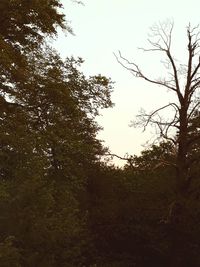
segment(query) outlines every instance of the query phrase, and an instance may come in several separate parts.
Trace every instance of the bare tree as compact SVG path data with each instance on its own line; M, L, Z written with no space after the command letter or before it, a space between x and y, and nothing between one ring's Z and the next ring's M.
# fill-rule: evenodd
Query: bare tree
M172 53L172 35L174 26L173 22L168 22L166 23L158 23L151 28L152 35L148 40L150 47L146 49L142 48L145 51L161 52L165 57L165 65L170 73L166 78L153 79L144 73L140 66L134 62L130 61L122 55L120 51L118 55L115 55L119 63L136 77L144 80L148 82L162 87L175 94L176 98L175 102L168 103L148 114L144 112L139 115L140 123L142 122L144 129L150 124L156 125L161 138L173 143L176 151L175 157L176 181L176 198L170 208L169 216L168 220L172 223L176 223L181 221L182 214L190 191L191 183L193 178L191 170L194 163L198 161L198 157L191 157L191 148L198 139L200 139L200 135L191 135L191 120L195 115L200 105L200 101L198 96L200 85L200 33L199 26L195 27L187 26L187 64L178 64ZM170 108L173 115L171 119L164 120L159 113L168 108ZM178 267L179 265L177 258L172 265ZM176 255L178 255L177 250Z

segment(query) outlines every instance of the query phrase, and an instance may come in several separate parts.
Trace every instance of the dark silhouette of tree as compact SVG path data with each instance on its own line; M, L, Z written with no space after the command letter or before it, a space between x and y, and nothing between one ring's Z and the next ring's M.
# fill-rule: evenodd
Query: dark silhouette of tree
M88 234L86 202L86 187L90 174L90 170L99 164L100 157L105 150L96 136L100 128L94 119L99 113L99 109L113 106L110 97L112 89L112 83L109 79L101 75L86 77L80 70L83 59L68 58L63 61L55 50L47 45L46 38L57 34L57 26L68 30L63 14L59 13L61 5L58 0L26 1L20 0L13 1L9 0L0 2L1 19L0 40L0 171L0 206L1 210L0 227L0 266L44 266L48 267L61 266L89 266L92 243Z
M150 124L156 125L158 129L161 138L170 142L174 145L175 159L174 165L176 172L176 197L170 209L168 221L173 229L173 258L170 266L184 266L184 245L183 236L180 232L181 227L184 223L187 203L190 193L191 186L194 179L192 172L195 163L199 162L199 156L195 157L195 155L191 156L190 152L191 148L200 138L200 134L192 135L190 126L191 120L198 109L200 104L198 95L200 82L200 59L199 48L200 44L199 37L199 27L187 26L187 41L188 39L187 50L188 54L187 63L178 65L172 53L172 44L173 22L155 24L152 28L152 34L149 40L150 47L142 50L146 51L161 52L167 59L165 63L169 73L168 77L154 79L147 76L142 70L139 65L124 58L119 51L119 56L116 56L119 63L133 74L135 77L140 78L148 82L165 88L176 95L176 102L171 102L155 110L149 114L144 112L139 115L140 123L145 128ZM164 120L160 112L168 108L173 115L171 120Z
M72 32L65 20L65 15L61 12L62 4L57 0L50 1L46 0L39 1L35 0L26 1L22 0L2 0L0 4L0 11L1 15L0 22L1 27L0 32L0 48L1 52L0 61L0 92L1 98L3 97L5 101L9 98L14 102L15 93L13 83L19 83L26 78L27 72L27 58L29 57L29 53L42 45L46 37L51 37L56 36L58 27L59 27L68 32Z

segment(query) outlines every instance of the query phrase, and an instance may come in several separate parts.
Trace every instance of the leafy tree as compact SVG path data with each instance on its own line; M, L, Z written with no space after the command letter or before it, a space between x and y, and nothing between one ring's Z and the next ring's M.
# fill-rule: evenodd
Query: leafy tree
M58 12L60 5L59 1L2 1L1 6L3 26L0 43L2 47L0 54L1 73L0 118L0 163L0 204L1 208L0 225L1 232L0 239L0 249L1 253L0 262L2 266L82 266L89 262L91 242L87 227L86 193L85 189L91 170L99 160L104 151L100 141L96 137L99 127L95 121L95 116L98 115L99 109L112 106L110 95L112 87L110 80L103 76L99 75L87 78L81 72L79 68L83 61L70 58L63 61L55 51L45 44L45 37L56 33L56 26L67 28L63 15Z
M90 169L95 165L103 151L102 145L96 138L98 127L94 120L99 107L107 107L111 105L110 96L111 85L109 80L102 76L98 76L87 78L78 70L81 60L68 59L64 62L51 50L47 49L45 53L34 53L34 57L30 56L28 61L30 69L26 79L17 84L14 89L16 91L15 98L16 103L6 103L1 120L2 159L1 174L3 180L7 187L8 200L2 202L5 212L2 216L1 227L3 231L2 238L9 236L15 236L16 243L22 254L22 266L58 266L77 266L85 260L84 254L89 246L86 225L86 212L79 203L84 201L85 189ZM15 221L16 225L7 223ZM51 251L49 257L47 251Z
M36 0L24 1L26 0L2 0L0 4L1 19L0 20L1 25L0 34L0 46L1 50L0 65L0 73L1 95L0 93L1 102L7 100L7 96L12 99L15 97L13 90L13 83L18 83L26 76L27 70L27 59L29 56L29 52L38 47L44 42L46 36L52 36L56 34L58 26L66 30L70 30L66 23L64 14L60 13L59 10L62 6L58 0L51 0L53 1L44 0L40 1Z

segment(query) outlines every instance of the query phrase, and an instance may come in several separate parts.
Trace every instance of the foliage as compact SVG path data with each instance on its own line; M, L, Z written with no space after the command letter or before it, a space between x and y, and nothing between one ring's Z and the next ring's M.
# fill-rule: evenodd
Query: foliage
M111 80L101 75L86 77L81 71L82 59L67 58L63 61L56 51L46 44L46 37L56 36L58 26L71 32L61 11L62 6L58 0L46 1L2 0L0 4L1 17L0 42L0 190L0 267L50 267L101 266L105 267L130 266L169 266L169 260L173 247L171 243L174 233L178 233L184 245L182 249L185 266L198 267L200 263L199 190L199 114L196 109L188 123L189 137L192 142L188 149L187 160L191 160L191 173L193 178L185 206L183 221L178 229L172 229L169 216L174 210L176 195L176 147L170 142L163 142L143 151L140 156L129 157L127 164L121 169L103 163L100 158L107 150L96 137L100 128L95 120L101 108L107 108L112 106L111 96L112 86Z
M99 127L94 120L100 109L112 106L110 95L112 87L111 81L105 77L100 75L86 78L80 70L82 59L67 58L64 62L56 52L45 43L45 36L55 34L57 25L66 29L64 16L57 11L60 6L59 1L2 1L0 6L4 23L0 33L1 37L0 43L2 47L0 60L1 68L0 121L0 178L0 205L1 209L0 224L0 260L1 266L45 266L49 267L58 266L81 266L86 262L92 246L87 227L87 212L85 203L86 187L89 174L88 170L98 161L104 150L100 142L96 137Z
M169 143L162 143L157 146L154 145L150 148L142 152L141 156L134 156L131 164L128 163L123 170L114 167L102 166L99 171L95 170L89 183L90 207L90 222L95 246L97 247L96 258L97 266L165 266L169 266L172 252L171 240L174 233L169 220L169 209L176 198L175 190L176 186L175 179L175 168L169 165L163 164L159 164L161 155L164 164L164 159L173 161L173 152ZM185 245L185 254L181 256L185 259L185 266L199 266L199 256L200 246L199 239L200 233L197 221L199 218L199 203L198 199L197 188L194 188L194 192L190 197L186 205L186 209L183 226L178 229L183 237L182 241Z

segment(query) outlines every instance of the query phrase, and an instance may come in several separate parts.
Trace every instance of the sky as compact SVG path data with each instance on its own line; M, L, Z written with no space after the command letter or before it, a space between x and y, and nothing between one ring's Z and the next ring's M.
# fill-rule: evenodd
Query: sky
M186 60L187 51L186 34L186 26L190 23L195 26L200 22L200 17L199 13L200 3L196 0L185 1L175 0L111 0L83 0L84 5L76 4L69 0L61 0L64 7L64 12L74 32L74 35L65 34L60 32L55 45L62 57L82 57L85 61L81 70L87 75L92 75L101 74L111 78L114 83L114 90L112 94L112 101L116 104L113 108L101 111L101 115L97 119L98 123L105 129L99 133L98 138L104 141L104 145L109 147L110 151L120 156L139 154L155 137L155 130L150 128L144 132L141 128L130 127L130 122L135 119L141 108L150 111L156 108L169 103L173 97L173 94L160 87L145 82L135 77L122 67L116 60L113 53L117 53L120 50L122 54L131 61L137 62L148 75L155 78L159 76L162 70L160 61L163 59L162 53L158 54L143 52L139 47L147 47L147 39L150 32L150 28L153 24L171 19L174 21L173 42L173 51L176 57L182 61ZM125 162L115 159L115 164L121 165Z

